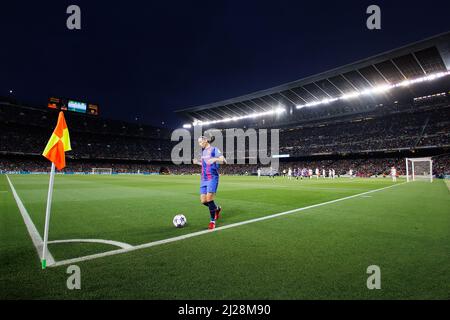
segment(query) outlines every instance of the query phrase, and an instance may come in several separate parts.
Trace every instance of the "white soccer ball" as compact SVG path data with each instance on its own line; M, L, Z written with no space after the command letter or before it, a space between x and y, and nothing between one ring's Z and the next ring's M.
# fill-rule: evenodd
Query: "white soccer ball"
M180 228L184 227L186 225L187 221L186 217L180 213L173 218L173 223L175 227Z

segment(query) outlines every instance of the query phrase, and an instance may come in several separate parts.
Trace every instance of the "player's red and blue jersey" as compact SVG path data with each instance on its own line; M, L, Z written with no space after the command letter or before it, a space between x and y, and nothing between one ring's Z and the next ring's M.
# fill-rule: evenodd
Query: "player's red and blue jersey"
M211 164L208 164L208 160L219 157L222 155L219 149L215 147L210 146L210 147L203 149L202 152L201 160L202 165L201 180L204 181L209 181L215 179L219 177L219 164L215 163Z
M215 162L216 163L209 164L208 161L212 158L216 158L221 156L222 154L218 148L210 146L211 147L206 148L202 150L201 161L202 166L201 177L200 194L212 193L216 193L217 191L219 180L219 164Z

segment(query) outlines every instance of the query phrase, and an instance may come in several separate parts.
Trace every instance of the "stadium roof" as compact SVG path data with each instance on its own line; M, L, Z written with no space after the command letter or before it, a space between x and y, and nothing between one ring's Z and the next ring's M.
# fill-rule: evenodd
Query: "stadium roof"
M281 112L287 107L298 107L310 106L330 102L366 92L370 93L377 90L408 84L412 80L426 79L432 75L448 75L450 68L450 31L433 37L386 52L334 69L275 87L226 100L176 111L178 115L194 123L215 123L273 114Z

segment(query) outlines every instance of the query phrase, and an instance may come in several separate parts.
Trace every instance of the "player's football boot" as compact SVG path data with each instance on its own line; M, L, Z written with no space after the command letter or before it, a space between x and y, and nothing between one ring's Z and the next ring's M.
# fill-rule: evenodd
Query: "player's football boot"
M209 224L208 229L211 230L215 229L215 223L211 221Z
M219 205L215 211L215 220L218 220L220 218L220 214L222 210L222 209Z

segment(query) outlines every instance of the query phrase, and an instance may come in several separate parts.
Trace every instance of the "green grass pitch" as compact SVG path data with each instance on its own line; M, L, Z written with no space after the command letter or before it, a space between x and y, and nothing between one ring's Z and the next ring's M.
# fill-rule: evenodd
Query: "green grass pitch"
M5 175L0 175L0 299L315 299L450 299L449 277L450 265L450 192L444 181L403 183L391 188L274 218L242 225L144 249L76 263L81 269L81 290L66 289L67 265L40 270L39 259L12 194ZM208 209L199 203L199 176L135 176L127 175L81 176L57 175L56 179L49 240L78 239L104 239L124 242L133 246L205 230L209 219ZM392 185L391 179L344 179L296 180L222 176L216 202L224 208L218 227L346 197ZM11 180L39 232L43 235L48 176L38 175L10 175ZM48 245L56 261L80 257L117 249L114 245L96 243L66 243ZM377 264L381 269L381 290L368 290L366 268ZM177 229L172 225L173 215L183 213L189 222L185 228Z

